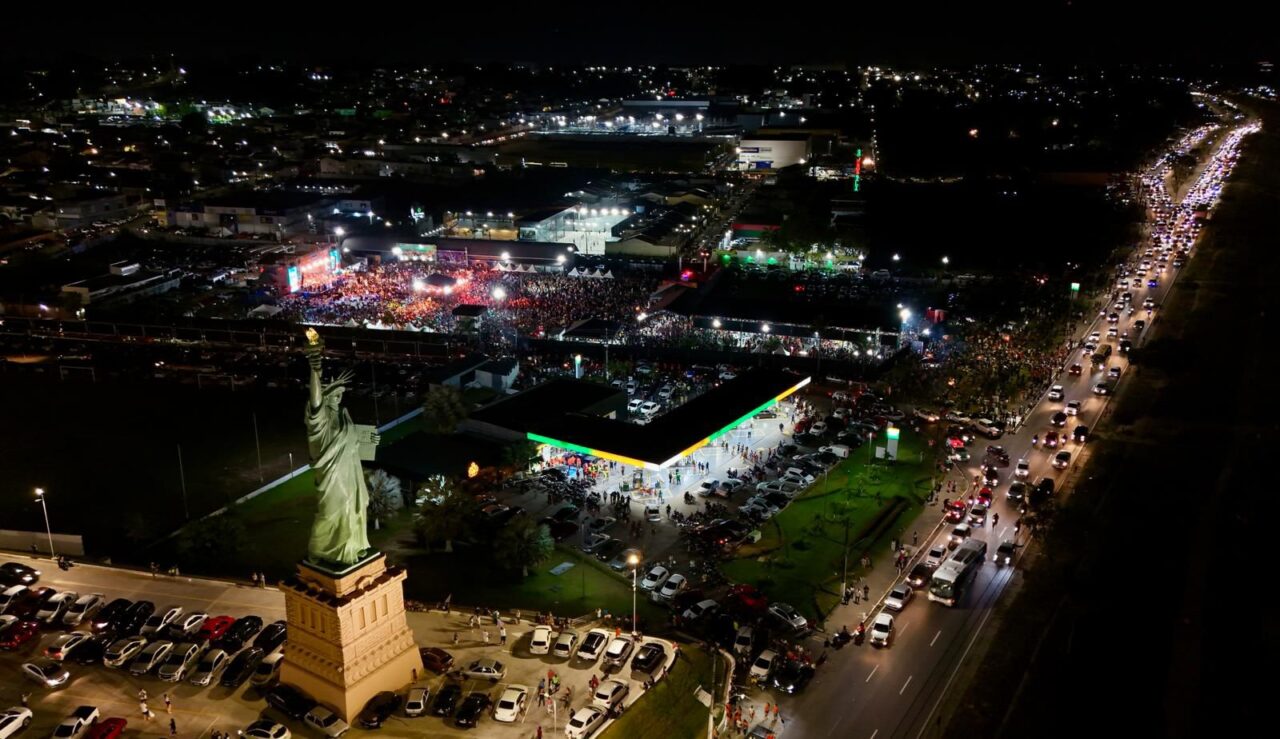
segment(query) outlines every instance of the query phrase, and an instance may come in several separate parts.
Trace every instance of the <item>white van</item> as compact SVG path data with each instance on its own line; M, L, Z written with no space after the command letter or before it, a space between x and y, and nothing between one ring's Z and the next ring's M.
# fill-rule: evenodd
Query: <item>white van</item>
M849 458L851 450L848 446L840 444L836 444L834 445L825 446L820 448L820 452L828 452L840 458Z

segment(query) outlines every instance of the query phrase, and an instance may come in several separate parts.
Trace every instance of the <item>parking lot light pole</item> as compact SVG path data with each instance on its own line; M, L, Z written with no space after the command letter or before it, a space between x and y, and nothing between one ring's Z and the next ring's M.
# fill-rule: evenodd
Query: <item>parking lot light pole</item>
M637 585L637 578L639 561L639 557L633 553L628 558L628 564L632 567L633 581L632 591L633 599L632 628L632 634L634 635L638 632L637 625L637 603L636 599Z
M44 495L44 489L37 487L35 490L35 496L42 506L47 532L51 558L56 558L47 509L47 504Z

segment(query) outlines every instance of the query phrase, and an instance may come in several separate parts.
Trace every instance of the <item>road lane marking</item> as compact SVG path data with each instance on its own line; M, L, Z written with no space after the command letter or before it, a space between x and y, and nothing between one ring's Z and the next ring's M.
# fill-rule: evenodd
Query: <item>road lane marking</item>
M828 732L828 736L830 736L844 719L847 715L847 712L841 714L833 723L831 727ZM849 702L850 706L856 700L852 698Z
M875 739L875 738L878 734L878 729L876 729L871 736L870 739Z
M941 634L941 630L939 630L935 635L935 636L931 641L929 647L935 646L934 645Z
M902 695L914 676L909 676L907 680L899 691L899 695Z
M898 633L898 638L900 639L910 625L910 621L902 626Z
M877 670L879 665L877 664L868 676L865 682L869 682L870 680L874 675Z

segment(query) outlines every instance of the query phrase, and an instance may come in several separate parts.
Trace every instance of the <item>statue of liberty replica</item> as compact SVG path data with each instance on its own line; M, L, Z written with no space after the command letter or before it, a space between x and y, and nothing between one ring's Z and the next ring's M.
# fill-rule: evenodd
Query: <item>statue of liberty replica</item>
M320 336L310 327L306 332L308 341L305 351L310 367L309 395L305 417L310 458L319 497L317 514L312 525L308 550L308 562L337 572L345 570L373 554L367 535L368 493L361 459L371 459L379 439L374 427L354 423L348 411L340 404L352 373L346 371L328 383L323 383L321 374L324 345Z
M341 402L350 374L345 372L326 384L321 380L323 341L315 329L307 329L305 351L310 367L309 395L305 415L309 448L318 500L306 558L297 565L297 574L282 581L288 632L280 674L281 684L292 685L329 707L350 724L373 696L384 691L400 691L424 669L414 632L407 624L403 590L407 572L370 547L367 535L368 493L361 462L372 459L379 439L374 427L355 424Z

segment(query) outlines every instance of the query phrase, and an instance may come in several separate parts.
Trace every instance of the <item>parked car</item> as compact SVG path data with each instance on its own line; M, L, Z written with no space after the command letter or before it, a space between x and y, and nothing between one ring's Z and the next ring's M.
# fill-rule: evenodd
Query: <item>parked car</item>
M60 687L70 679L70 672L58 661L45 657L39 657L21 665L21 669L26 677L48 688Z
M454 660L453 656L445 650L434 647L425 647L419 649L420 655L423 661L424 667L428 670L443 674L453 667Z
M198 638L207 642L214 642L221 638L235 622L234 617L224 615L206 619L201 625L197 633Z
M99 709L95 706L81 705L74 710L59 726L55 728L51 736L55 739L78 739L93 725L100 719Z
M768 613L780 622L794 630L804 630L807 626L807 619L802 615L793 607L788 604L780 602L776 602L769 606Z
M430 689L425 687L412 687L408 693L404 705L404 714L408 717L417 717L426 713L429 709Z
M552 632L550 628L546 626L537 626L531 631L530 642L530 653L536 655L544 655L550 652L552 641Z
M241 734L249 739L291 739L291 731L283 725L268 719L260 719L251 723Z
M65 661L76 649L93 636L89 631L73 631L59 636L44 649L44 656L59 661Z
M766 649L760 653L752 663L749 669L748 677L757 682L765 682L769 677L777 660L778 656L776 652L770 649Z
M159 667L157 675L161 680L169 682L178 682L184 679L188 672L196 665L203 650L203 645L196 642L187 642L176 645L171 649L167 658Z
M253 646L260 649L265 653L269 654L281 646L285 641L287 637L287 627L285 621L281 620L268 625L254 638Z
M621 703L626 697L629 692L629 686L627 682L615 678L611 678L600 683L593 696L592 700L593 704L607 710L611 709Z
M371 697L358 715L358 722L363 729L380 729L385 721L398 709L401 703L401 699L396 693L388 691L382 691Z
M63 625L74 627L86 620L91 619L103 608L106 602L103 595L94 593L81 596L66 610L61 619Z
M104 666L115 668L121 668L128 663L143 649L147 642L146 638L141 636L127 636L114 641L104 654Z
M214 676L224 668L231 657L222 649L214 648L204 654L189 678L191 684L199 686L206 686L210 684Z
M164 662L173 647L173 643L167 640L159 640L148 643L131 661L128 670L134 677L141 677L147 675L155 668Z
M296 720L301 718L317 706L316 701L296 687L284 684L279 684L267 691L264 697L267 704L288 717Z
M488 695L482 692L473 692L464 699L455 717L455 724L460 727L475 727L479 721L490 702Z
M648 572L640 582L639 587L644 590L651 591L663 584L670 575L670 572L664 567L660 565L654 565Z
M609 633L602 629L591 629L584 638L576 654L579 660L589 663L594 663L604 650L609 640Z
M111 717L99 721L90 726L81 739L119 739L127 725L127 720L117 717Z
M203 612L186 613L172 621L166 629L167 636L176 641L189 641L200 629L208 618L208 614Z
M499 661L489 658L474 660L460 672L463 677L479 679L487 679L493 682L497 682L503 679L506 673L506 667Z
M222 687L233 688L239 687L253 674L264 655L263 650L256 648L248 648L236 655L224 670L219 682Z
M304 722L325 736L336 739L346 733L350 728L348 724L330 708L321 704L317 704L304 715Z
M578 634L575 630L566 629L559 634L552 648L552 654L558 658L569 659L573 654L578 641Z
M232 654L237 652L262 629L263 621L260 617L251 615L235 620L218 641L214 645Z
M442 687L437 694L431 709L433 715L444 717L452 717L462 693L461 686L455 683L448 683Z
M165 630L169 624L182 615L184 611L183 607L175 606L171 606L163 610L154 612L148 617L140 628L139 633L145 636Z
M593 734L604 722L606 715L605 711L597 706L586 706L575 711L565 727L565 739L585 739Z
M771 682L774 688L784 693L792 694L801 692L813 677L815 671L813 666L797 659L788 659L774 670Z
M631 663L630 679L641 681L655 679L666 662L667 652L660 642L650 641L641 645Z
M92 626L95 631L115 631L119 623L132 605L130 599L118 598L113 600L97 612L92 618Z
M669 601L686 588L688 584L687 579L682 575L677 573L669 576L663 583L654 593L654 601Z
M493 719L500 722L515 723L525 711L530 688L523 685L513 684L507 686L494 704L493 713Z
M48 625L61 621L63 616L79 597L77 593L70 591L63 591L55 594L46 600L34 614L35 619L43 624Z
M118 632L123 635L137 635L154 612L156 607L151 601L136 601L122 614L116 627Z
M283 664L283 651L277 651L268 654L259 662L250 679L251 686L262 687L271 683L277 679Z
M634 642L629 636L616 636L609 644L604 653L604 665L606 669L610 667L619 668L623 665L630 656L635 646Z

